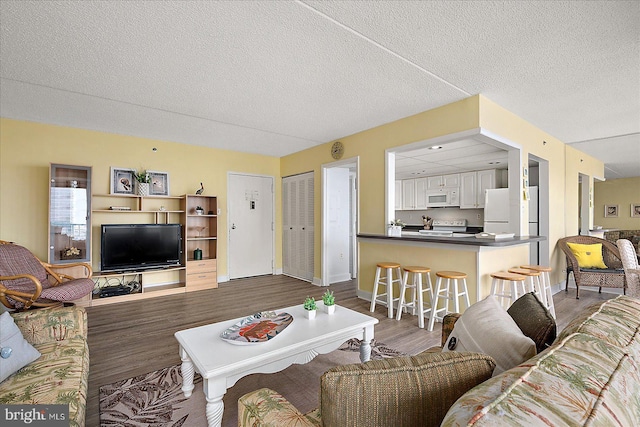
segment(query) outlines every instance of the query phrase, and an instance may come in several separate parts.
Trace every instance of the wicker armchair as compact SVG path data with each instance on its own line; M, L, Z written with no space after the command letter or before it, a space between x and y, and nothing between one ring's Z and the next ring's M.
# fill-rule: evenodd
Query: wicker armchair
M592 286L600 289L604 287L613 288L621 288L626 292L626 282L620 254L616 245L606 240L590 236L570 236L558 240L558 247L565 253L567 261L567 283L569 276L569 268L573 272L576 285L576 299L579 299L579 292L580 286ZM603 258L604 262L608 268L604 269L581 268L576 258L567 243L588 244L602 244Z
M0 303L11 309L26 310L32 307L46 307L58 305L80 299L91 293L95 283L91 280L92 272L91 266L86 263L75 263L59 265L53 265L41 261L24 247L0 240ZM84 269L85 277L76 278L64 273L65 269L80 267Z
M632 242L626 239L620 239L615 242L620 252L620 254L626 279L627 293L630 296L640 298L640 266L638 262L638 256L632 243Z

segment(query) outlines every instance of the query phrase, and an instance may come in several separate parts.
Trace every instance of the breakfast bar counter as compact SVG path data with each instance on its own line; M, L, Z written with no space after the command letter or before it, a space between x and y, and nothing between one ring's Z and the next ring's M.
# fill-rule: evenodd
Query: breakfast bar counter
M453 244L475 246L498 246L502 247L534 243L545 240L545 237L539 236L515 236L512 238L507 238L495 239L491 238L463 237L451 236L453 237L421 235L419 232L403 232L401 237L373 234L358 234L358 239L373 239L390 240L408 242L416 242L438 244Z
M402 265L417 265L430 268L432 281L435 286L435 272L443 270L461 271L467 274L467 283L471 304L489 295L491 287L491 273L503 271L529 263L530 244L545 240L544 236L518 236L502 239L478 238L474 236L460 237L426 236L416 232L404 232L400 238L378 234L358 234L358 252L359 256L358 277L358 295L362 298L370 300L373 288L376 265L380 261L396 262Z

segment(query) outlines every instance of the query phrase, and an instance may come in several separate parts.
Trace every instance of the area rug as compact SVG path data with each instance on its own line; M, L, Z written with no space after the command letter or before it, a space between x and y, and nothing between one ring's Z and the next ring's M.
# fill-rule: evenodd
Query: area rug
M181 390L182 380L179 364L177 365L100 387L100 426L145 427L206 427L205 405L206 403L202 389L202 379L198 374L194 380L195 387L192 396L186 400ZM263 387L268 387L278 391L303 413L318 407L320 376L329 369L335 366L359 362L360 341L355 338L346 342L336 351L318 356L305 365L294 365L280 372L271 374L253 374L241 379L227 391L223 400L224 406L223 426L237 426L237 399L244 394ZM406 354L373 340L371 358L376 359L402 356Z

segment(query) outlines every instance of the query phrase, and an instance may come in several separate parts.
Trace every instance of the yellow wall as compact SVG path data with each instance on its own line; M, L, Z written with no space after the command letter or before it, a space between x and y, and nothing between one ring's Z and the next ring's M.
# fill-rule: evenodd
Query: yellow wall
M558 239L578 232L578 172L599 178L604 175L603 163L568 146L556 138L544 132L483 96L478 95L469 98L349 136L340 139L345 147L344 159L360 157L360 187L359 200L360 216L359 233L385 233L385 150L414 142L480 127L521 146L522 163L527 164L529 153L549 162L550 186L550 207L551 211L549 241L551 264L555 271L554 283L560 281L564 261L555 247ZM321 266L321 166L332 162L330 151L331 142L282 158L281 169L283 176L310 171L315 171L315 211L316 215L315 232L315 276L320 278Z
M343 159L359 157L360 167L359 196L360 220L359 229L360 233L385 233L385 149L408 144L414 142L471 129L478 128L478 97L472 97L393 122L340 139L345 148ZM315 262L314 277L321 277L321 166L333 162L330 152L331 142L281 158L281 167L282 177L310 171L315 173Z
M595 183L594 204L594 225L598 225L604 228L612 228L632 230L640 229L640 217L631 217L631 204L640 205L640 176L638 177L610 180ZM604 205L618 205L618 218L604 218Z
M49 163L56 163L87 166L92 166L92 190L94 194L109 194L110 166L169 172L170 195L193 194L202 180L205 187L205 195L215 195L222 213L218 220L218 275L227 276L227 171L273 176L275 180L276 232L276 266L281 267L281 225L280 162L279 158L127 136L0 118L0 239L14 241L30 249L43 260L47 260L48 188ZM96 267L96 253L92 262ZM152 151L153 146L157 148L157 152Z
M46 259L47 201L48 166L50 162L93 166L93 193L109 193L109 166L144 168L170 172L170 194L192 193L201 181L205 182L206 194L218 195L218 203L223 213L219 220L219 273L226 276L226 208L227 172L232 171L276 176L276 267L281 268L281 177L311 171L315 173L315 277L321 277L321 200L321 165L332 163L329 142L279 159L270 157L56 126L2 119L0 127L0 238L20 242ZM602 178L604 169L603 163L572 148L482 96L473 96L466 99L341 138L345 148L343 160L358 157L360 166L359 197L360 220L359 233L385 233L385 150L415 142L481 127L522 146L522 160L525 165L529 153L549 161L551 185L550 204L551 208L550 229L551 266L559 273L561 258L555 249L557 238L577 233L578 173ZM151 151L152 146L158 148L157 154Z
M480 95L480 126L521 146L521 160L523 165L528 164L528 158L530 154L549 162L549 206L550 210L549 233L550 265L554 270L552 282L557 284L561 279L561 271L564 267L564 257L556 247L557 240L565 236L578 234L578 203L579 173L594 177L604 177L604 163L573 148L484 97Z

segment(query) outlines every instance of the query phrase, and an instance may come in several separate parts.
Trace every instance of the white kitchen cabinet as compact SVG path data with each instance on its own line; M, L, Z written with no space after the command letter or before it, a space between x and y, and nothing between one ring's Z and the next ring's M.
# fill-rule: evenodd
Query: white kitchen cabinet
M460 174L449 174L447 175L432 176L427 178L427 190L437 190L445 188L460 188Z
M499 184L499 176L497 170L484 170L480 171L469 172L460 174L460 209L484 208L485 200L485 190L498 188Z
M395 183L395 210L403 210L403 205L402 203L403 199L402 195L403 197L402 191L403 193L402 184L402 180L396 180Z
M427 178L417 178L415 179L410 179L402 180L402 209L405 210L427 209Z
M407 179L402 181L402 210L411 210L415 209L415 179Z
M463 209L477 208L477 172L472 172L460 173L460 208Z
M415 209L427 209L427 178L416 178L415 181Z

